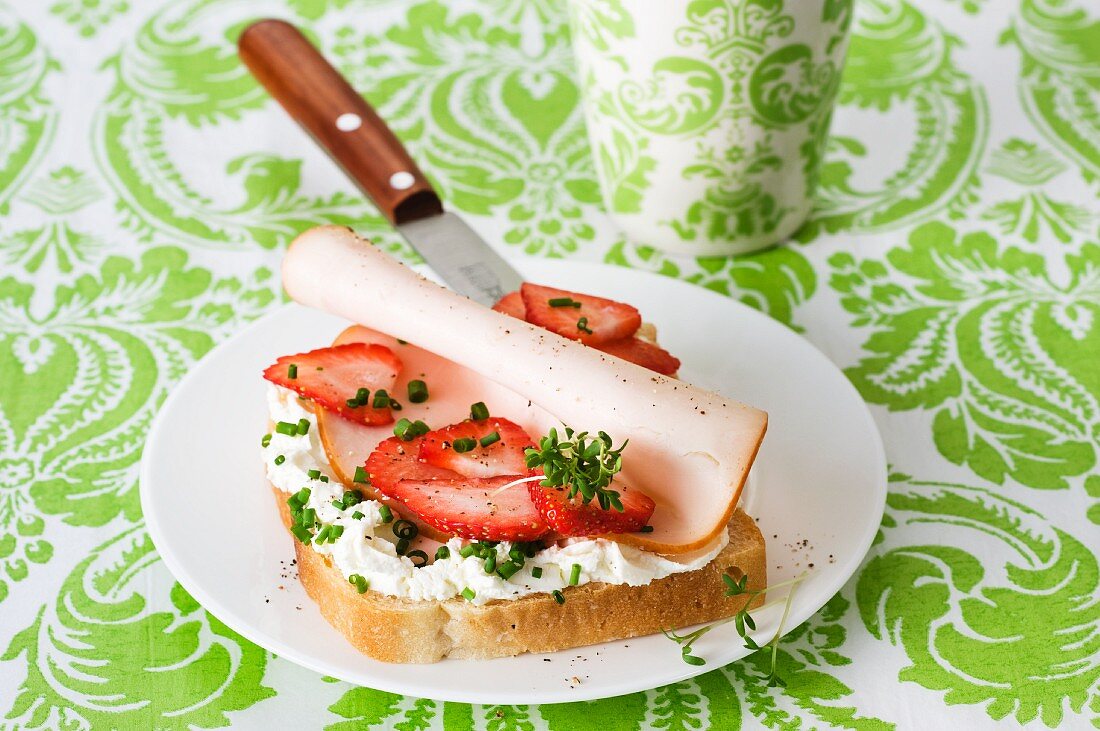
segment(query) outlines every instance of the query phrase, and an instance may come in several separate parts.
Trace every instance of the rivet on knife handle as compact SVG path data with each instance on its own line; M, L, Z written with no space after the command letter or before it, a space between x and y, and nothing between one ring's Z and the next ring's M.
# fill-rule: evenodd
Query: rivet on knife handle
M238 42L239 56L255 77L284 108L327 152L374 202L391 223L398 225L441 213L442 205L431 185L393 133L376 113L296 27L284 21L268 19L256 22L243 31Z

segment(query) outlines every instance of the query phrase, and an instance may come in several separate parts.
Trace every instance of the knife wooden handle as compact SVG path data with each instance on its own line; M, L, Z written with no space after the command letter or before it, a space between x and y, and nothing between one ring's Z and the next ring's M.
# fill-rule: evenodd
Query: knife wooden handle
M442 203L433 188L397 138L369 104L364 100L296 27L281 20L265 19L248 26L238 40L239 56L255 77L284 108L327 152L374 202L391 223L398 225L442 212Z

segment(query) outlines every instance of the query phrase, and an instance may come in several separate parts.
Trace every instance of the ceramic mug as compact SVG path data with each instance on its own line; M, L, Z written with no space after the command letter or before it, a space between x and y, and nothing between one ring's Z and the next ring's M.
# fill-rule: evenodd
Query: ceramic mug
M724 255L751 252L771 245L794 233L809 213L847 44L852 0L569 0L573 45L579 70L588 130L606 209L632 242L686 255Z

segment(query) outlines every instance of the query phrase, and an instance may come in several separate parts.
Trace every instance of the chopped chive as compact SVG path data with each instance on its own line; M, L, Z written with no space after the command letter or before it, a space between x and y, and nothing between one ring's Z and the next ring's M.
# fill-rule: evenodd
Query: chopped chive
M471 405L471 419L478 421L488 419L490 414L488 409L484 402L478 402Z
M580 317L577 323L577 328L578 330L587 334L593 334L593 330L588 327L588 317Z
M410 521L404 519L400 519L395 522L392 530L397 538L410 540L416 537L418 533L418 529L416 525Z
M386 390L380 389L375 392L372 404L373 408L387 408L390 404L390 399Z
M461 595L468 601L473 601L476 595L475 591L469 588L470 587L466 587L462 590Z
M369 389L362 387L358 389L354 398L356 402L360 405L365 405L369 402L370 393Z
M310 427L310 423L307 418L303 418L298 421L296 428L297 435L304 435L308 433Z
M652 525L644 525L640 530L640 532L645 533L649 533L653 532L654 528Z
M542 577L543 571L542 567L536 567L538 566L532 568L531 573L533 578L538 579Z
M326 475L321 475L318 479L323 483L327 483L330 481L328 476Z
M574 586L578 585L582 568L580 564L573 563L571 569L569 580L569 585Z
M396 342L401 345L406 345L409 343L408 342L397 337Z
M496 568L496 556L495 552L490 552L486 557L484 563L484 567L485 573L490 574L494 572Z
M312 508L305 508L302 513L302 525L309 527L312 527L316 521L316 510Z
M285 455L280 454L275 457L273 461L275 465L282 465L285 461Z
M548 300L548 304L552 307L558 308L559 307L570 307L579 308L581 307L581 303L569 297L562 297L558 298L552 298Z
M365 593L369 587L369 582L362 576L358 574L351 574L348 578L349 583L355 586L359 594Z
M393 518L392 510L386 505L381 505L379 509L379 513L383 523L388 523L392 522Z
M363 466L357 466L353 476L353 482L363 484L367 483L369 480L369 475Z
M361 513L363 512L357 510L357 511L353 512L352 517L352 518L356 520L361 520L364 516L365 518L364 513Z
M350 398L345 401L347 407L352 409L357 408L361 405L355 398Z
M328 540L331 526L329 525L325 525L319 530L315 536L314 540L315 544L323 544Z
M421 550L417 549L412 551L407 552L406 556L412 560L414 564L414 567L418 568L427 565L429 559L427 554Z
M298 369L296 364L289 364L288 369L287 375L289 379L296 379L298 374Z
M362 502L362 496L358 491L352 490L346 490L342 497L342 502L345 507L350 507L359 503Z
M289 436L296 436L298 432L298 425L290 422L279 421L276 425L275 430L277 433Z
M307 471L307 477L312 480L318 479L321 475L320 470L316 469L311 469Z
M497 570L497 574L502 578L506 580L510 579L513 575L519 571L522 567L521 565L511 561L508 561L501 565Z
M344 531L344 526L338 524L334 524L330 526L329 535L329 542L333 543L341 536Z
M468 558L474 554L476 549L473 544L468 544L462 547L459 552L460 556L464 558Z
M523 550L517 546L515 546L508 553L510 560L519 564L522 566L525 562L525 558Z
M295 497L301 505L305 505L309 498L311 494L311 489L307 487L302 487L296 494L295 492Z
M421 403L428 400L429 396L428 388L423 380L411 380L408 385L408 398L411 403Z
M298 525L294 525L289 529L298 540L304 544L309 544L313 536L308 529Z
M339 500L331 500L331 505L336 508L342 510L345 508L344 504Z
M464 453L472 450L477 447L478 441L471 438L460 438L455 440L452 444L453 449L458 453Z
M272 433L267 433L262 437L261 442L261 446L265 448L268 447L272 438Z
M560 590L554 590L551 594L556 602L560 605L563 605L565 602L565 598L563 594Z
M426 423L420 420L412 421L406 418L401 418L394 427L394 435L405 441L410 441L429 432L430 428Z
M435 554L435 560L444 560L450 557L450 549L445 545L441 545L437 550Z
M487 447L501 440L501 437L497 431L494 431L478 440L481 447Z
M398 411L402 411L403 407L401 403L391 398L389 401L389 407L393 410Z

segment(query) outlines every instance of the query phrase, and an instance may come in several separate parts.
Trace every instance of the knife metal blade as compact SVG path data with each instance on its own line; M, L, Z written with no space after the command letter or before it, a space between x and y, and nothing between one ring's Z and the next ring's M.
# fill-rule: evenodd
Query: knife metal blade
M506 294L518 290L523 280L518 272L458 216L448 211L395 226L397 229L446 284L457 292L490 307Z

